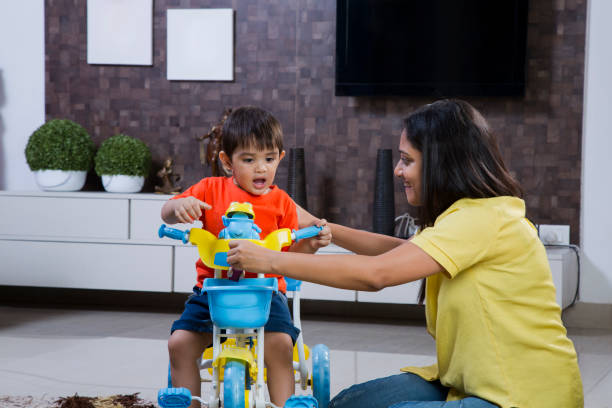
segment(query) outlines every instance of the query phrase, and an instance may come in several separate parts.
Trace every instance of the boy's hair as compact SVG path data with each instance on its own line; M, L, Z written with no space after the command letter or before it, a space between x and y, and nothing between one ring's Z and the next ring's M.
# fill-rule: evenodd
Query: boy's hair
M487 198L501 196L522 196L522 190L518 182L511 176L504 163L496 140L483 116L470 104L461 100L441 100L420 108L404 120L404 127L408 140L414 148L422 153L422 204L419 208L418 224L423 228L433 225L436 218L456 201L462 198Z
M238 148L243 148L254 147L260 150L273 149L278 149L279 153L283 151L283 136L281 126L279 122L272 114L265 110L254 106L244 106L233 110L226 120L223 126L222 139L222 150L231 158L234 151Z

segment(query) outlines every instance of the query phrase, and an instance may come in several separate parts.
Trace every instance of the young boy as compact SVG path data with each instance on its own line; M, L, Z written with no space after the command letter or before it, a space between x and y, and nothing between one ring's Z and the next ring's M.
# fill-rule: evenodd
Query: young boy
M298 229L296 205L286 193L272 184L280 161L284 156L282 131L279 122L269 113L259 108L246 106L234 110L223 125L222 150L219 155L222 165L231 173L232 177L213 177L205 178L164 204L161 216L166 223L190 223L196 220L202 221L203 228L216 235L223 229L222 217L230 203L235 201L251 203L255 214L255 223L262 229L261 238L273 231L281 228ZM187 387L193 395L200 396L200 377L197 361L204 349L212 345L212 325L206 296L200 296L203 280L214 275L214 271L207 267L198 258L196 265L198 275L194 293L185 304L185 309L179 320L174 322L168 344L173 387ZM293 326L285 294L286 284L283 277L278 275L266 275L278 277L279 294L273 295L269 320L265 326L265 364L267 369L268 387L271 400L276 406L283 406L285 402L294 392L293 346L300 331ZM319 247L327 245L331 239L330 229L325 228L318 237L300 241L292 246L290 251L315 252ZM257 276L246 272L246 278Z

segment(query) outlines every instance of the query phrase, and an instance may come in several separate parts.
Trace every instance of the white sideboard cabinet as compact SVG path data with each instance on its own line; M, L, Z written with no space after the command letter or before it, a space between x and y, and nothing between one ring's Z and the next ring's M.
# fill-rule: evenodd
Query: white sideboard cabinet
M168 292L172 292L172 274L174 259L172 243L162 242L155 234L155 227L160 225L159 210L168 197L151 194L116 194L99 192L11 192L1 191L0 197L0 285L73 288ZM147 209L151 203L158 208L155 218L150 218L150 237L143 225L147 223L142 217L150 217L137 212L141 205Z
M168 238L158 239L157 231L162 222L160 215L162 205L172 196L153 194L120 194L100 192L15 192L0 191L0 285L92 289L190 293L195 282L195 262L198 256L196 247ZM378 292L367 292L339 289L303 282L301 294L302 299L379 303L415 304L420 281L384 289ZM577 268L575 256L570 249L547 249L559 304L564 308L572 301L577 282ZM322 255L351 253L342 248L332 245L318 251ZM194 225L180 224L174 228L187 229Z

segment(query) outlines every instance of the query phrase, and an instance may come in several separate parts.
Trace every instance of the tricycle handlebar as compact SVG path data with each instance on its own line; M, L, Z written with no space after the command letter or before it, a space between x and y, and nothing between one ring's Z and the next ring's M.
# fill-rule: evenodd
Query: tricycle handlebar
M162 224L158 231L158 235L160 238L167 237L178 240L180 240L184 243L189 242L189 236L190 230L186 230L184 231L166 226L165 224Z
M323 228L324 227L319 227L314 225L309 227L308 227L298 230L294 230L292 234L292 239L296 242L300 240L301 239L310 238L318 235L318 234Z

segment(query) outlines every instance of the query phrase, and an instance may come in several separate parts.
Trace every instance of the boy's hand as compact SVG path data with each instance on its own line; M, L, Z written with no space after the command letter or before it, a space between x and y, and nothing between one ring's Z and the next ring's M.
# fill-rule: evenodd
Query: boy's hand
M318 235L310 238L305 239L301 239L290 247L290 251L294 252L309 253L315 253L318 249L326 246L330 244L332 237L331 230L329 226L327 226L327 222L325 219L321 219L306 226L303 228L313 225L315 225L323 228Z
M197 220L202 216L202 210L208 210L212 208L209 204L197 199L194 197L186 197L169 201L169 203L174 202L172 206L171 213L177 223L192 223Z
M310 238L306 240L314 253L320 248L324 247L330 244L332 239L332 235L331 230L327 225L327 221L324 219L320 219L313 224L323 228L317 236Z

